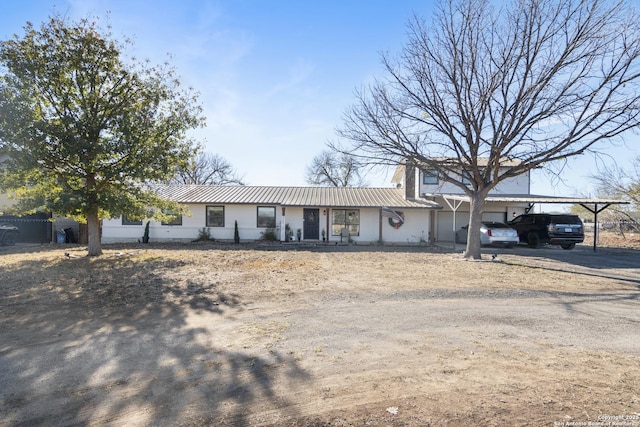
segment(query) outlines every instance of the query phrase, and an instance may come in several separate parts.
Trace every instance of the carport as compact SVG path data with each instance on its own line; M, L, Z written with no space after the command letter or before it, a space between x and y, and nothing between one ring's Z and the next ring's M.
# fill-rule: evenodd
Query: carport
M489 195L484 201L488 203L494 202L499 203L528 204L528 207L524 211L528 213L537 204L578 204L594 214L594 221L593 252L597 250L598 214L612 205L631 204L627 201L618 199L590 198L558 197L554 196L534 195L513 195L499 194L497 195ZM453 231L455 235L456 228L455 216L457 211L463 203L470 203L470 197L465 194L443 193L425 193L420 196L430 199L441 197L453 212ZM454 240L454 251L455 249L455 238Z

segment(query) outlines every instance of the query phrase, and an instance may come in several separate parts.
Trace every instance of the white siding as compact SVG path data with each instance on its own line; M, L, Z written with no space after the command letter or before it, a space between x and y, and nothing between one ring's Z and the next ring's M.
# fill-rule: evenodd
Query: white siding
M527 172L526 174L520 175L516 177L507 179L498 184L489 194L491 195L498 194L509 194L513 195L518 194L526 195L530 194L529 173Z
M122 225L121 218L116 218L114 219L104 219L102 223L102 243L131 242L135 242L141 240L144 232L144 225L136 226L128 225Z
M303 216L303 208L297 208L287 207L285 210L285 225L289 224L293 234L293 241L297 240L297 231L300 230L301 236L301 240L305 238L303 234L304 227ZM318 207L320 215L319 234L321 240L321 232L324 226L326 215L323 216L323 209L319 208ZM280 221L277 223L280 224Z
M492 195L500 194L523 195L527 195L530 193L529 172L516 177L506 179L497 185L489 194ZM422 173L420 173L419 181L419 194L447 193L456 194L462 193L460 188L452 184L440 180L438 185L427 185L423 183Z
M429 238L429 210L425 209L396 209L404 214L405 223L397 229L390 225L388 218L382 217L382 238L383 242L398 243L419 243L422 241L427 242Z
M387 217L380 218L380 210L376 208L360 208L360 235L350 237L354 243L368 244L379 241L381 227L383 243L419 243L421 239L428 240L429 220L430 209L396 209L404 214L405 222L397 229L389 225ZM265 228L257 228L257 205L226 205L224 227L209 227L210 237L222 241L234 241L234 224L237 219L240 238L242 242L259 240ZM155 221L150 222L150 241L191 241L197 238L200 232L206 225L206 205L189 205L190 215L184 215L181 226L167 226ZM120 218L103 221L102 236L102 243L133 242L141 240L144 232L144 225L123 226ZM287 207L285 211L285 224L290 224L295 241L298 228L304 231L303 208ZM320 216L319 231L320 241L323 229L329 242L340 242L340 236L331 236L331 208L318 207ZM281 227L282 210L281 206L276 206L276 229Z

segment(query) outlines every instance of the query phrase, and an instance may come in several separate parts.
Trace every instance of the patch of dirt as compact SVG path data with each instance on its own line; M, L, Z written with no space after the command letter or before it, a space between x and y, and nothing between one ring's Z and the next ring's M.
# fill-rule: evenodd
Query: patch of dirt
M447 249L430 247L375 247L304 245L218 245L212 244L107 246L103 257L87 259L81 246L14 247L0 254L0 426L63 425L370 426L566 425L617 420L640 426L640 309L640 256L634 243L621 249L602 232L598 251L594 253L588 241L569 252L552 246L536 250L521 246L509 250L488 248L482 261L465 261Z
M598 246L602 247L615 248L637 249L640 250L640 233L634 232L627 232L623 233L608 231L600 231L598 237ZM593 235L592 232L585 235L585 244L593 245Z

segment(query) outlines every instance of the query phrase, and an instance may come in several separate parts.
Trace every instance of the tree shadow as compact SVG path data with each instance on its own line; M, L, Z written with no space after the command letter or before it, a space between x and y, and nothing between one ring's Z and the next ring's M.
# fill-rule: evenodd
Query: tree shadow
M498 261L514 265L522 265L539 271L539 274L553 274L553 272L570 273L587 277L595 277L616 280L629 283L640 288L640 251L632 249L604 249L594 252L583 247L577 248L569 251L554 247L546 247L535 249L520 246L513 249L498 248L494 249L483 249L483 253L493 254Z
M596 303L600 304L607 303L614 303L621 307L620 303L630 303L634 305L629 310L636 311L636 302L640 301L640 294L635 292L631 293L586 293L566 292L554 291L556 292L546 291L541 292L555 299L559 305L563 307L568 314L575 314L582 311L578 308L581 306ZM629 318L626 319L630 321L636 321ZM600 312L596 315L602 315Z
M135 260L124 257L85 258L42 261L30 260L11 265L11 270L0 271L0 413L4 425L62 425L119 423L126 419L139 424L215 423L222 418L240 426L248 422L246 405L252 404L295 416L286 397L279 395L277 384L284 381L294 387L310 379L293 357L274 351L242 351L228 346L214 332L216 327L190 322L189 317L199 314L214 323L243 310L244 303L239 296L222 294L206 277L178 282L168 271L175 267L160 259Z

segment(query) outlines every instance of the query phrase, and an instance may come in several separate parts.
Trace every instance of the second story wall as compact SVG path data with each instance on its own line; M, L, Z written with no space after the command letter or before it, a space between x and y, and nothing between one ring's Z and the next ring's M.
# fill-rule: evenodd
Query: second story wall
M463 193L460 188L452 184L445 182L436 175L427 171L420 171L418 181L419 194L444 193ZM530 175L528 171L527 173L515 177L506 179L498 184L495 188L491 190L489 194L530 195Z
M409 161L400 165L397 169L392 179L392 183L400 188L404 188L405 196L408 199L415 199L426 193L427 194L447 193L454 194L462 194L463 192L460 188L452 184L445 182L435 171L431 171L417 167ZM516 177L506 179L498 184L489 194L530 195L530 171Z

